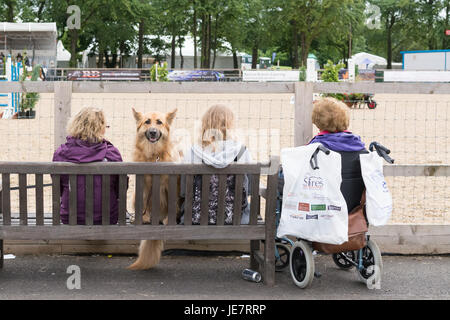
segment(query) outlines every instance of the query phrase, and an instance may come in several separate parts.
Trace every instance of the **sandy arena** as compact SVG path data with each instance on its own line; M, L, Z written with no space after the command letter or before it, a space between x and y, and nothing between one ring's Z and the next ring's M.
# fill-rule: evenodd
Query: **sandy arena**
M178 107L178 116L174 124L176 137L184 148L196 140L201 116L209 106L219 103L229 105L236 113L236 136L248 145L254 159L267 162L269 155L279 155L281 148L294 146L294 106L291 99L293 94L239 95L210 94L206 95L182 94L165 95L161 94L74 94L72 104L72 116L83 107L92 106L101 108L105 111L110 128L107 132L108 139L120 150L125 161L131 161L135 130L135 123L131 111L132 107L141 112L160 111L170 111ZM449 113L450 95L397 95L379 94L374 98L378 103L377 109L373 110L366 108L351 110L351 130L358 135L368 144L372 141L377 141L391 148L396 164L450 164L450 122ZM394 197L394 211L391 224L450 224L450 182L448 177L387 177L388 183ZM42 94L36 108L38 116L33 120L0 120L0 135L1 161L51 161L54 150L53 94ZM45 212L51 212L50 189L46 189ZM28 203L34 202L34 191L29 189ZM17 177L12 176L12 186L17 186ZM12 192L12 197L18 200L18 192ZM13 212L18 212L18 207L12 207ZM47 177L45 183L49 183L51 178ZM28 183L33 184L32 176ZM129 190L131 194L133 184Z

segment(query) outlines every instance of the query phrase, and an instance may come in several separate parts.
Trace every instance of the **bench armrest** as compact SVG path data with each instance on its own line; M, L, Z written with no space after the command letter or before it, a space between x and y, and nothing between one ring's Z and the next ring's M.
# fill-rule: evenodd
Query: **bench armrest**
M278 175L278 174L280 167L280 157L278 156L271 156L270 160L271 161L267 163L263 163L261 166L261 174L264 175L271 176ZM265 199L267 200L267 187L261 187L259 191L259 195Z
M266 175L273 175L278 174L280 167L280 157L278 156L271 156L270 160L271 161L267 163L263 163L261 167L261 174Z

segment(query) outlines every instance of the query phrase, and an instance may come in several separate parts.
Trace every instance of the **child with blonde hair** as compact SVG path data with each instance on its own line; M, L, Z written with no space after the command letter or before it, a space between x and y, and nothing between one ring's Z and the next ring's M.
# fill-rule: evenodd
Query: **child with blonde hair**
M190 148L185 154L185 163L199 164L203 163L218 169L223 169L234 163L248 163L252 161L250 153L244 145L235 139L233 133L235 117L231 109L223 105L216 105L208 109L202 118L202 125L200 139L199 143ZM227 185L225 199L225 224L233 224L235 178L234 174L227 177ZM209 216L208 219L209 224L217 224L218 192L218 175L213 175L210 182ZM192 224L200 224L201 202L201 176L194 177L194 192L192 210ZM244 181L241 222L241 224L248 224L250 209L248 201L249 187L249 178L245 176ZM181 197L184 198L185 182L183 177L182 180ZM184 203L182 206L182 214L184 214Z

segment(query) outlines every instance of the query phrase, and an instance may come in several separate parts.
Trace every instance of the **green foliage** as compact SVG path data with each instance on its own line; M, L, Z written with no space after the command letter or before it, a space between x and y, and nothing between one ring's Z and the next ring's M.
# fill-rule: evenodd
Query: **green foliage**
M21 97L20 111L33 110L38 102L40 98L40 97L39 93L24 93ZM31 77L30 81L38 81L39 77L40 77L41 65L36 65L33 69L31 73ZM28 75L29 77L29 73L26 67L24 67L23 70L20 81L22 82L27 80Z
M329 61L325 64L323 74L322 72L321 79L325 82L339 82L339 70L345 66L343 64L339 64L335 65L334 64L331 60L327 60ZM326 97L331 97L335 98L339 100L344 100L344 95L342 94L335 94L329 93L331 94L325 94Z
M6 57L2 58L0 59L2 59L2 63L1 66L2 66L0 70L0 75L5 75L6 73Z
M323 73L322 74L321 79L325 82L339 82L339 70L343 68L344 66L343 64L339 64L335 65L334 64L331 60L328 60L327 64L325 64Z
M301 66L299 69L300 73L300 76L299 81L303 82L306 81L306 68L305 66Z
M168 66L166 61L161 67L159 64L154 64L150 70L151 80L152 81L163 82L167 82L168 80Z
M329 60L346 62L349 57L359 52L367 52L382 56L390 61L401 62L401 51L444 49L450 48L450 38L444 35L450 23L450 0L240 0L73 0L69 1L53 0L0 0L0 21L47 22L57 22L58 37L73 56L71 64L75 66L80 53L90 47L105 58L106 64L101 67L118 67L116 61L133 53L150 54L162 62L173 50L179 55L179 44L195 34L198 54L205 66L213 68L214 60L206 57L213 56L219 51L230 53L242 52L260 54L276 52L281 64L297 68L305 63L309 53L314 52L322 66ZM67 9L69 4L81 7L81 30L67 30L66 25L68 16ZM369 4L381 9L377 28L368 27L367 21L375 14L368 10Z

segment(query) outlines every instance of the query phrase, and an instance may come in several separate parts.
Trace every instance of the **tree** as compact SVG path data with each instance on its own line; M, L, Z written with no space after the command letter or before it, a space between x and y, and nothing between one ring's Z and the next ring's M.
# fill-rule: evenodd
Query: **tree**
M247 50L251 52L252 58L252 69L256 69L259 57L259 50L263 47L267 45L268 38L267 35L269 33L268 28L268 23L267 15L270 1L266 0L251 0L244 3L244 13L245 21L242 27L245 33L244 46Z
M145 36L155 17L155 11L148 0L140 0L136 2L136 17L138 28L137 42L138 47L137 51L138 61L138 68L141 69L143 68L143 56L146 50L145 45Z
M415 6L417 11L417 16L419 24L423 24L426 28L423 29L422 36L423 36L425 32L425 37L427 44L428 49L433 50L438 49L441 45L440 40L444 36L444 32L440 33L440 22L442 19L440 16L440 12L444 9L444 5L443 1L437 0L419 0L415 2Z
M189 30L189 24L188 13L191 4L189 0L158 0L151 3L158 8L158 11L161 16L159 29L159 33L171 38L170 48L171 50L171 67L172 69L176 68L175 62L176 60L176 54L177 48L181 49L184 38L187 34Z
M402 30L401 30L407 23L411 16L413 5L412 0L370 0L369 2L373 5L377 6L380 10L381 16L381 23L382 23L386 46L387 66L388 69L392 69L393 56L393 52L395 48L395 41L398 45L402 38L397 34L401 34Z
M222 40L230 45L223 48L233 54L233 68L238 70L239 66L237 59L237 52L244 50L244 43L246 35L246 31L245 26L247 16L245 10L245 1L235 0L229 0L222 14L221 19L219 38L224 39Z
M444 49L448 49L449 47L449 43L445 34L445 32L450 25L450 0L444 0L443 3L443 10L445 14L444 18L439 22L440 27L439 28L442 33L442 48Z
M40 22L56 22L60 39L62 39L66 47L68 47L71 54L70 66L77 67L78 53L86 49L89 45L93 37L87 32L90 23L94 22L94 15L103 7L109 4L109 1L103 0L28 0L28 5L32 8L34 15L34 19L30 17L28 19L32 21L37 20ZM67 12L68 6L75 5L79 7L81 12L81 29L68 29L67 25L67 21L70 15Z
M352 6L358 1L354 0L343 0L339 1L333 0L324 0L320 1L310 0L280 0L279 5L280 9L280 13L285 21L289 24L291 32L292 59L293 68L297 68L301 65L305 66L312 43L316 40L324 33L333 33L336 31L335 26L344 22L349 22L355 19L352 10ZM346 27L348 31L351 24L347 24ZM299 47L301 48L301 56L298 51ZM345 31L348 38L349 32Z
M89 34L92 38L91 42L99 55L99 63L98 67L104 67L103 63L104 59L106 68L116 68L119 56L120 58L120 67L124 67L124 57L128 55L134 47L137 32L136 27L139 21L139 1L121 0L115 0L110 2L108 11L102 10L94 14L94 18L86 27L85 32Z
M341 60L345 63L353 54L364 46L364 37L361 36L365 30L364 23L364 19L365 1L361 0L354 0L353 2L339 8L340 11L338 13L341 18L333 25L333 32L324 32L318 37L317 41L313 41L312 46L316 54L323 63L328 60L336 61Z
M14 22L15 17L17 13L17 8L18 4L17 0L3 0L0 4L0 19L5 21L8 22Z
M71 5L79 5L81 12L81 30L75 28L69 29L66 31L70 40L70 50L71 54L70 67L77 67L78 61L78 53L82 51L88 47L86 46L83 48L80 44L80 40L81 34L86 32L89 28L89 24L97 22L94 18L95 14L100 11L103 6L110 5L106 3L105 4L106 0L80 0L72 1L66 0L65 3L62 1L53 0L52 2L55 4L55 9L59 8L61 11L66 13L64 16L66 19L70 16L67 14L67 8ZM60 2L60 5L56 5L56 2Z

